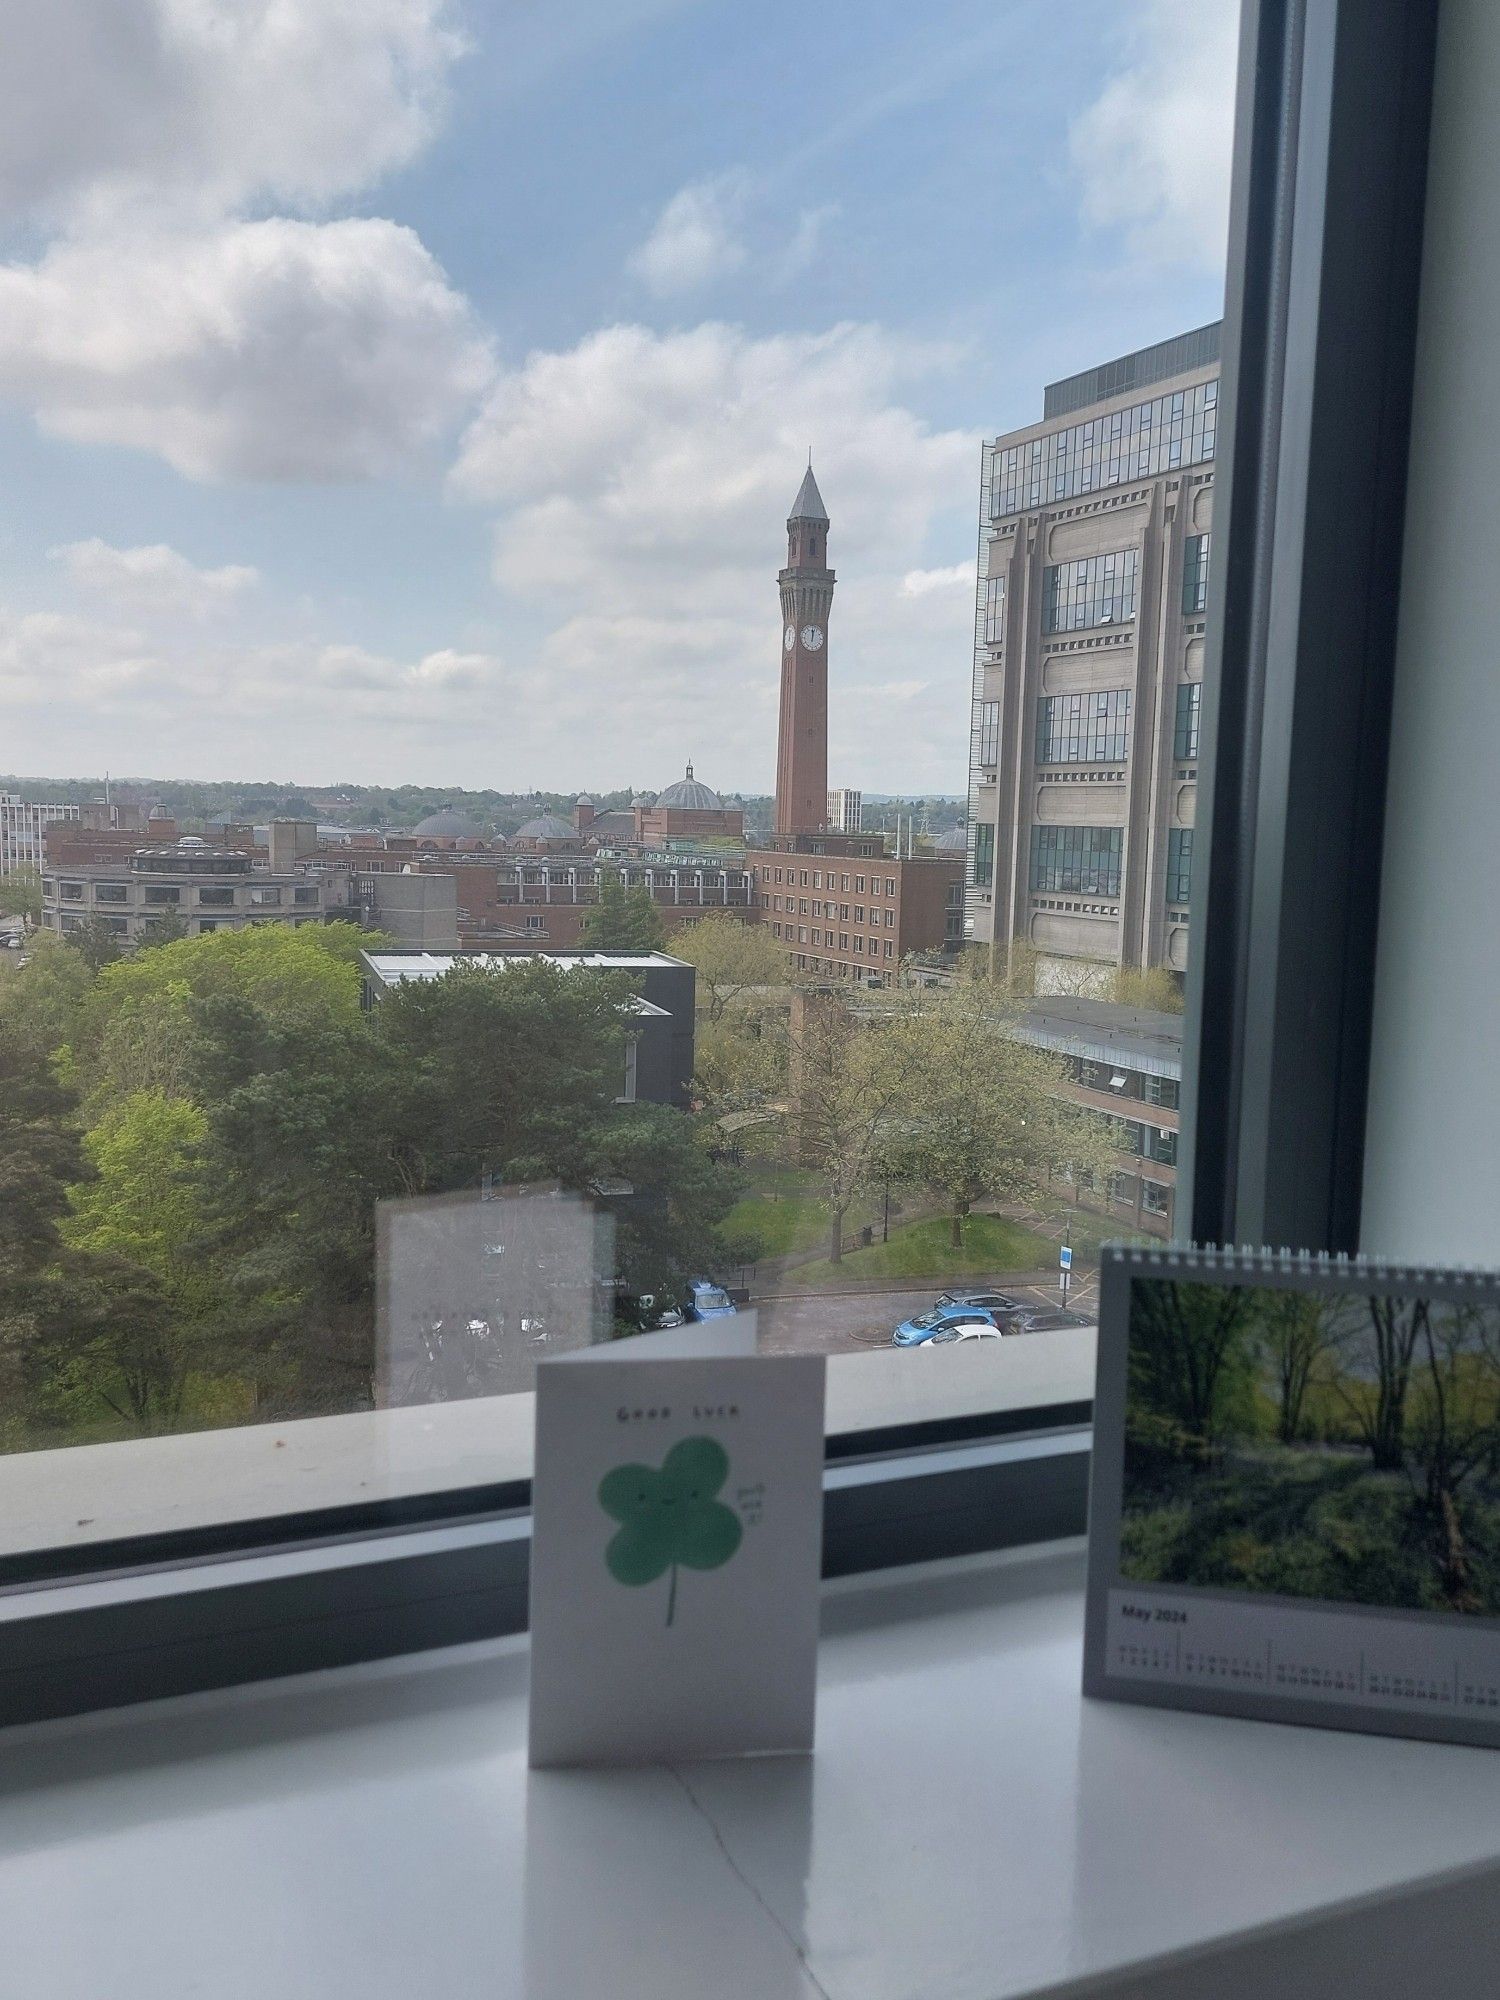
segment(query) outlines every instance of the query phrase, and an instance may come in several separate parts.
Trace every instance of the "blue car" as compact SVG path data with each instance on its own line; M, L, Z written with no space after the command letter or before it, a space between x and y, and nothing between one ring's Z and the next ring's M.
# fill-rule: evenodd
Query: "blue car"
M899 1325L892 1336L894 1344L908 1347L921 1345L933 1339L938 1333L967 1326L986 1326L998 1332L1003 1330L1000 1316L995 1311L966 1304L938 1305L927 1312L909 1319Z
M703 1321L737 1315L737 1308L723 1288L710 1279L696 1278L688 1282L687 1316L694 1321Z

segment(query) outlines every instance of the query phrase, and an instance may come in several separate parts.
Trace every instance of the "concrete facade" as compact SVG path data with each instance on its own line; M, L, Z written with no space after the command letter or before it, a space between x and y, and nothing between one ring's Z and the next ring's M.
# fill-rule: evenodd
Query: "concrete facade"
M1043 420L984 445L972 702L965 932L1003 964L1015 939L1036 949L1039 990L1079 991L1117 967L1185 969L1187 924L1217 418L1218 326L1214 324L1048 387Z
M214 847L190 836L168 846L141 848L113 859L77 862L49 857L43 871L43 927L64 936L93 918L128 948L169 917L180 918L190 935L270 922L296 925L324 922L329 893L323 881L301 874L278 874L257 865L251 854Z
M28 802L13 793L0 793L0 879L22 868L40 869L43 863L45 832L49 825L80 820L80 808L76 806Z

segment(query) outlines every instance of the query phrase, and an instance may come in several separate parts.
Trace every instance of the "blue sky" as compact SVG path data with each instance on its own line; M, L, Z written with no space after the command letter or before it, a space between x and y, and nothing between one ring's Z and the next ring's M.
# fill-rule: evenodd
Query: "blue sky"
M710 0L302 0L294 25L267 0L51 0L0 81L0 432L10 504L0 522L0 768L25 771L550 787L664 783L687 759L722 788L767 789L772 776L782 522L810 444L833 522L832 779L880 791L963 788L979 436L1035 418L1044 381L1217 315L1235 22L1225 0L958 0L831 7Z

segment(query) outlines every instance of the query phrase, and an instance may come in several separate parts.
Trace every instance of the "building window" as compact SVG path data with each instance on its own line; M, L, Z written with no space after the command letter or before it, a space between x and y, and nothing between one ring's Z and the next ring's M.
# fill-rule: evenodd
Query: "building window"
M1147 1142L1144 1155L1157 1163L1175 1166L1177 1157L1177 1132L1147 1127Z
M850 889L850 877L846 874L841 874L840 879L840 889L841 893L848 893Z
M894 910L888 907L884 911L884 921L886 929L894 926Z
M844 952L848 952L849 948L849 938L848 933L842 932L839 935L839 949Z
M638 1036L630 1035L626 1037L623 1087L620 1101L632 1103L637 1101L638 1046Z
M864 923L866 914L864 905L856 905L854 913L855 921L860 924Z
M798 941L804 945L808 943L808 933L806 927L799 927L798 934Z
M1215 379L1065 428L1022 445L994 450L989 469L990 515L992 519L1132 479L1150 477L1172 468L1210 461L1215 454L1218 384Z
M1141 1186L1143 1211L1150 1214L1164 1217L1169 1213L1170 1193L1168 1188L1152 1181L1143 1179Z
M1039 697L1037 702L1036 763L1040 763L1119 761L1128 755L1132 696L1128 688L1090 693Z
M81 901L84 897L84 884L80 882L73 882L65 881L60 884L60 894L62 899L66 901Z
M854 885L855 893L861 895L865 893L865 878L861 875L856 875Z
M992 885L995 832L994 824L978 823L975 828L975 841L973 871L973 884L979 888L988 888Z
M885 940L884 945L884 955L886 959L892 959L894 956L894 946L892 940Z
M127 935L129 927L129 921L125 916L102 916L98 921L106 930L116 935Z
M1177 1079L1163 1076L1149 1075L1145 1078L1145 1101L1163 1108L1178 1109L1180 1101L1180 1084Z
M236 892L230 887L201 887L198 892L198 900L200 905L212 907L233 907Z
M856 955L863 955L864 951L864 940L861 935L855 934L853 942L853 949Z
M983 768L992 768L997 765L998 759L1000 703L996 702L982 702L979 707L979 721L977 731L976 763Z
M252 907L270 907L279 906L282 899L280 887L261 886L250 889L249 901Z
M1199 725L1201 701L1201 683L1186 682L1179 685L1177 691L1174 736L1174 757L1180 761L1197 759L1199 751Z
M1033 892L1064 893L1113 898L1119 896L1123 832L1121 828L1036 826L1032 827L1030 885Z
M1044 574L1043 605L1043 632L1050 633L1077 630L1128 620L1135 617L1138 551L1130 548L1046 567Z
M129 899L127 885L115 883L96 883L94 889L94 898L96 903L123 904Z
M895 878L885 878L885 888L887 896L892 896L896 895L897 885Z
M1185 904L1189 902L1193 837L1193 829L1174 828L1169 830L1166 890L1166 901L1171 904Z
M1003 574L984 579L981 584L982 600L983 640L988 645L998 645L1003 642L1006 580Z
M144 890L143 898L144 904L159 906L180 904L181 892L177 886L167 886L147 885Z
M1206 533L1187 536L1184 546L1182 609L1186 616L1205 612L1208 586L1210 535Z
M294 902L298 905L308 905L317 903L318 891L315 887L299 886L294 889Z
M546 919L544 915L527 915L525 922L525 929L537 931L544 930L546 926Z

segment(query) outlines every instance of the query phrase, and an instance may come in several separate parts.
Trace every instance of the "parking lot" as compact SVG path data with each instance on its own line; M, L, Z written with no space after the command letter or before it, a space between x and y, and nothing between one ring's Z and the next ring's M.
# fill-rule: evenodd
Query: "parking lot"
M757 1316L758 1346L766 1352L844 1354L890 1345L892 1331L901 1321L930 1307L942 1286L929 1284L918 1288L872 1292L772 1297L753 1301ZM1051 1309L1060 1304L1058 1287L1005 1283L1004 1288L1023 1300ZM1068 1308L1092 1313L1097 1289L1093 1272L1081 1274L1069 1293ZM981 1280L954 1281L954 1289Z

